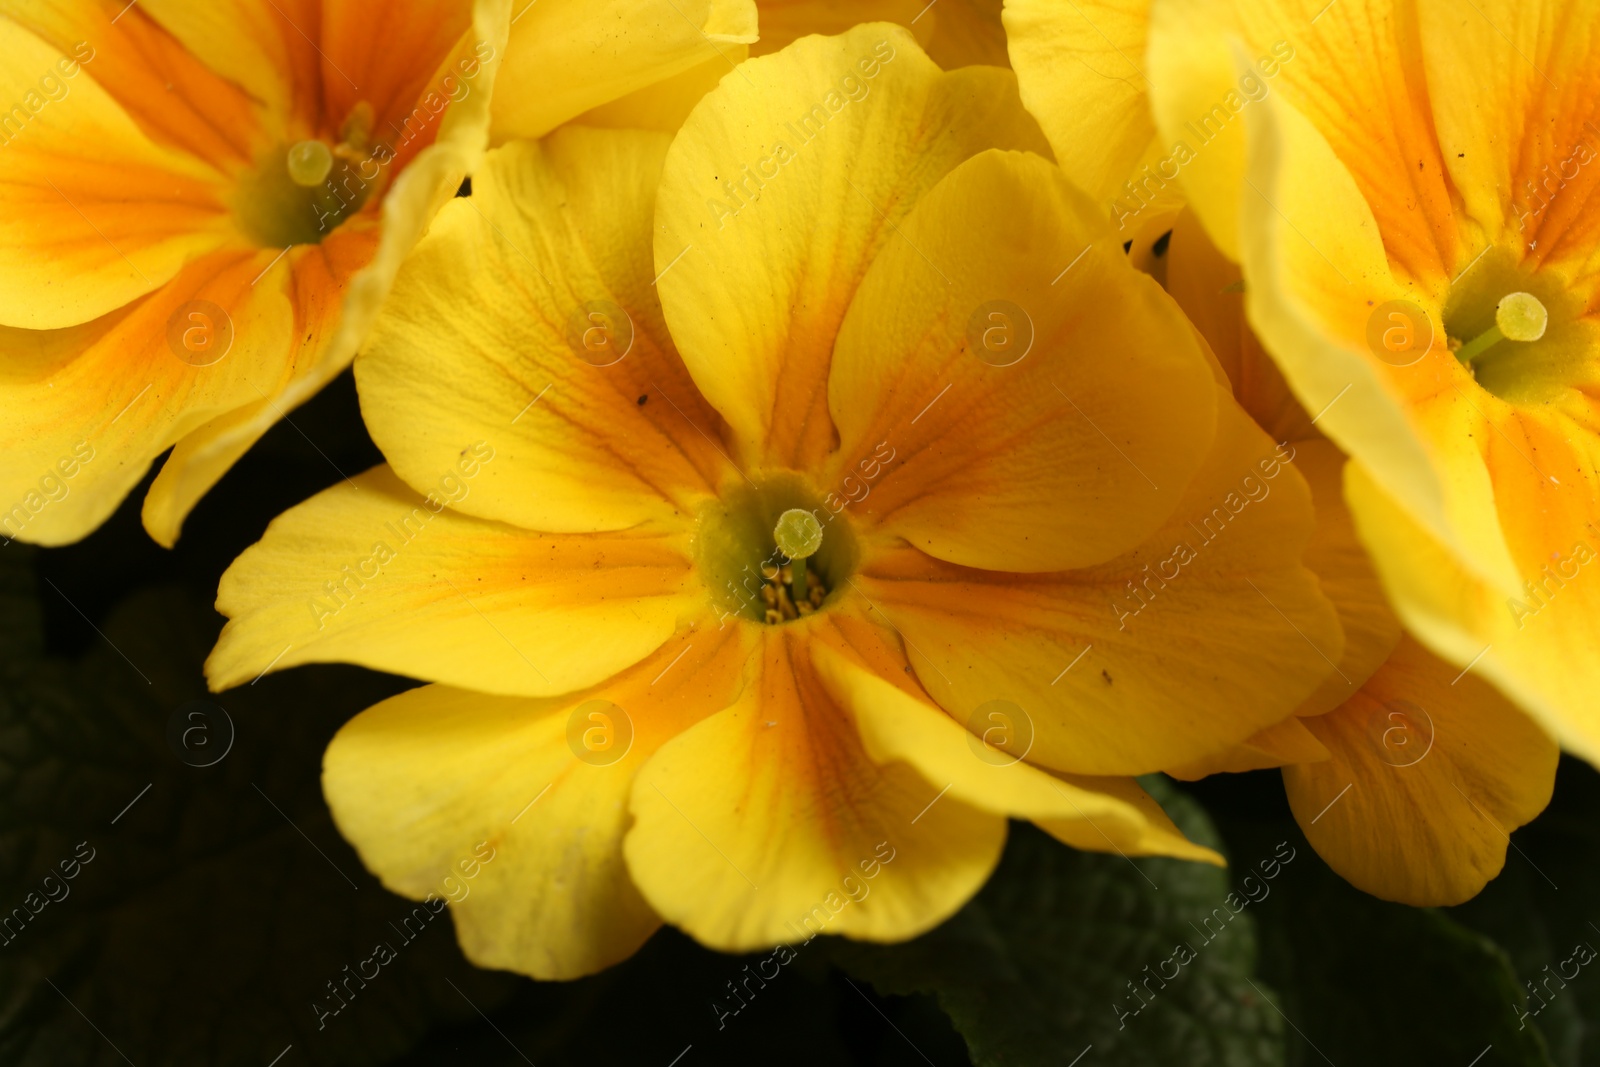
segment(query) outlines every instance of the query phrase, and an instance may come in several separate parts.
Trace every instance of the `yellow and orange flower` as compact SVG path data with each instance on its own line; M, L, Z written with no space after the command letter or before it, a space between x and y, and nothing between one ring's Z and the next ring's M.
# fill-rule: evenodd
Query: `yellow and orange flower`
M1600 231L1589 197L1600 177L1593 94L1600 12L1576 0L1457 5L1436 0L1343 0L1319 12L1276 1L1157 0L1150 8L1145 64L1155 125L1185 195L1216 245L1243 267L1250 321L1298 398L1349 457L1346 497L1395 609L1412 635L1452 664L1488 678L1575 753L1600 761L1600 457L1600 331L1593 263L1600 252ZM1538 312L1519 326L1505 316L1518 305Z
M582 975L629 955L663 920L730 951L795 941L818 929L876 941L911 937L952 913L982 884L999 855L1008 815L1031 819L1075 847L1217 860L1183 838L1130 776L1219 752L1292 714L1343 653L1338 618L1300 558L1314 527L1307 485L1231 397L1194 331L1158 286L1131 267L1097 207L1062 178L1006 71L980 66L942 73L900 28L871 24L746 62L698 105L678 136L574 127L490 152L469 199L447 205L405 269L356 371L366 422L389 462L282 515L224 576L217 605L230 618L207 669L219 689L298 663L343 660L434 682L365 711L333 740L323 785L340 828L390 888L423 897L481 840L497 857L452 909L470 958L544 978ZM822 532L803 597L776 541L776 519L793 508L810 512Z
M1171 769L1183 777L1282 765L1292 808L1313 846L1347 880L1376 895L1415 904L1453 904L1475 895L1504 865L1509 832L1539 814L1551 796L1558 749L1548 735L1494 689L1462 669L1473 659L1437 642L1396 583L1393 550L1363 516L1359 493L1346 505L1340 482L1353 436L1345 419L1370 416L1374 400L1355 391L1376 379L1367 371L1324 393L1307 385L1319 373L1336 373L1316 316L1269 301L1297 283L1293 271L1260 276L1269 259L1253 259L1239 215L1281 230L1272 264L1327 272L1371 227L1329 211L1338 201L1314 183L1350 163L1382 212L1401 220L1418 202L1394 196L1402 176L1393 160L1373 165L1357 131L1385 115L1378 97L1416 101L1399 67L1354 85L1349 71L1372 69L1351 58L1369 23L1407 42L1408 6L1363 4L1301 15L1281 4L1228 5L1172 0L1110 0L1068 7L1036 0L1008 0L1005 17L1023 98L1040 121L1067 172L1100 199L1109 218L1210 342L1244 406L1276 440L1289 442L1315 493L1319 524L1306 558L1341 613L1346 655L1297 716L1227 753ZM1244 174L1247 153L1282 153L1253 127L1297 104L1338 136L1342 162L1316 159L1325 171L1280 173L1301 206L1297 215L1266 199L1266 178ZM1401 358L1366 344L1343 357L1378 368L1391 392L1420 388L1392 363L1461 370L1440 332L1436 352ZM1368 437L1366 455L1388 465L1416 453L1416 441ZM1475 384L1423 402L1497 404ZM1151 258L1150 241L1171 230L1166 256ZM1427 646L1402 632L1388 599ZM1345 310L1369 318L1376 298ZM1426 337L1426 316L1401 320ZM1493 673L1489 676L1512 696L1523 696ZM1451 485L1450 471L1437 467L1438 482ZM1299 334L1283 328L1298 314Z
M1433 655L1401 630L1370 558L1359 542L1342 490L1343 453L1320 433L1246 323L1240 271L1211 244L1192 212L1177 219L1163 261L1167 289L1205 337L1233 383L1238 401L1274 439L1288 443L1314 494L1318 525L1305 557L1341 616L1345 653L1318 691L1289 719L1230 751L1171 771L1183 777L1281 766L1291 808L1306 837L1321 856L1353 885L1377 896L1415 905L1455 905L1477 894L1505 865L1510 832L1539 815L1551 798L1559 753L1555 741L1490 684Z
M261 434L350 363L403 258L488 144L491 117L499 137L536 133L705 62L756 38L752 0L617 0L579 5L510 5L510 0L323 0L233 0L213 4L179 0L2 0L0 9L0 185L7 238L0 252L0 343L8 358L0 393L7 461L0 482L0 535L46 544L70 543L99 526L165 451L171 450L144 503L144 527L163 545L173 544L189 511ZM490 113L501 65L510 73Z

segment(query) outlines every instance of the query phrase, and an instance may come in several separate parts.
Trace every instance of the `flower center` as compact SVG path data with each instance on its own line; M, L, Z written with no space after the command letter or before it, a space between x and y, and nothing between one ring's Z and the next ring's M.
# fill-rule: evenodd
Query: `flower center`
M363 101L354 106L340 128L338 143L313 138L274 147L257 160L257 166L242 177L235 197L235 214L245 235L261 246L282 248L298 244L318 244L363 206L386 177L382 163L392 158L392 150L381 148L375 153L370 144L373 116L372 106Z
M1454 356L1471 369L1480 386L1513 403L1544 403L1575 384L1575 375L1586 363L1588 344L1577 318L1582 314L1581 302L1551 273L1526 270L1507 249L1491 248L1452 285L1442 316Z
M697 518L695 560L715 604L726 614L772 625L799 620L826 608L832 593L846 582L858 559L855 538L847 519L824 508L818 495L797 475L785 473L742 485L707 505Z

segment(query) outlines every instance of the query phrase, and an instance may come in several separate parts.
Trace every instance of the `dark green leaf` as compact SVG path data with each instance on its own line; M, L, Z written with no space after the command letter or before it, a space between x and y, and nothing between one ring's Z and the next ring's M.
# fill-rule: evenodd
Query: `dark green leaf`
M987 887L953 919L922 938L900 946L840 945L834 950L840 964L890 995L931 991L967 1041L977 1067L1065 1066L1090 1047L1094 1064L1197 1064L1250 1067L1283 1063L1283 1022L1263 998L1275 996L1265 983L1252 979L1256 948L1252 909L1230 894L1226 872L1202 864L1076 852L1026 825L1016 825L1001 865ZM1215 845L1215 834L1195 803L1152 782L1181 826L1197 841Z

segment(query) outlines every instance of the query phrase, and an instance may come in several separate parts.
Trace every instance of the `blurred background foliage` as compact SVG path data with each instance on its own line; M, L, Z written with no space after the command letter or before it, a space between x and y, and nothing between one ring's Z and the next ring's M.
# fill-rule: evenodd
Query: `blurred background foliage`
M1019 824L990 886L946 925L905 946L869 946L819 938L769 981L749 979L759 959L717 955L666 929L629 962L579 983L543 984L466 965L443 915L409 943L396 930L413 905L383 890L334 831L318 786L322 749L344 720L412 682L343 666L299 668L220 695L207 695L199 668L222 622L211 606L221 571L280 511L382 459L363 430L349 373L261 441L195 512L176 551L159 550L138 526L142 488L89 540L57 550L0 547L0 910L39 913L0 937L0 1065L508 1065L905 1064L1052 1065L1600 1065L1600 966L1570 976L1575 946L1600 942L1600 776L1567 759L1550 810L1515 835L1505 872L1476 900L1456 909L1412 909L1364 897L1331 874L1294 827L1276 772L1219 777L1181 788L1154 779L1151 786L1187 832L1229 854L1231 869L1074 852ZM232 749L211 767L181 760L168 727L196 699L224 709L233 726ZM381 940L399 954L334 1017L312 1007ZM1202 924L1262 861L1294 854L1220 933ZM1145 981L1182 942L1196 955L1171 981ZM60 864L93 852L68 882Z

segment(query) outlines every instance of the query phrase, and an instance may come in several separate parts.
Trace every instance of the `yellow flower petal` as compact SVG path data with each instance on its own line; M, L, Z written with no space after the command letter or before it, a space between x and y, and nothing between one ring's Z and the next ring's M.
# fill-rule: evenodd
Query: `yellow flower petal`
M761 38L751 54L766 55L780 50L807 34L840 34L858 23L895 22L910 30L927 53L943 70L977 64L1008 67L1006 35L1001 20L1002 0L940 0L936 5L922 0L758 0Z
M1068 5L1051 0L1011 0L1005 5L1004 21L1024 103L1039 120L1064 171L1101 205L1126 195L1123 185L1159 143L1150 109L1144 65L1151 0L1088 0ZM1146 191L1157 196L1174 182L1157 177Z
M1134 551L1097 567L1046 576L1001 574L960 568L907 549L866 560L857 583L867 599L904 635L920 682L960 720L993 699L1011 701L1031 716L1038 733L1032 761L1073 774L1136 775L1206 756L1289 716L1341 658L1342 640L1336 616L1300 556L1314 524L1305 481L1229 397L1222 396L1217 440L1173 517Z
M1415 905L1450 905L1472 898L1503 867L1510 832L1534 818L1550 800L1559 753L1554 741L1483 681L1459 672L1407 638L1356 698L1328 715L1302 720L1332 752L1332 760L1285 767L1285 782L1294 816L1319 854L1350 883L1378 897Z
M1021 754L985 745L923 695L904 689L904 653L888 651L882 635L859 623L842 618L835 623L840 635L832 640L822 637L813 644L812 661L828 694L853 716L869 756L880 765L903 763L913 767L933 786L945 783L946 797L994 814L1034 820L1058 838L1084 850L1172 856L1223 865L1216 852L1189 842L1133 780L1055 776L1020 759ZM845 644L853 656L837 648Z
M1168 768L1166 773L1181 780L1192 781L1220 773L1237 773L1330 759L1329 751L1298 717L1290 717L1255 734L1243 741L1203 758Z
M685 513L733 473L714 440L717 418L700 399L659 317L648 256L653 195L667 141L664 135L568 128L540 144L518 143L493 151L475 177L473 197L449 203L397 280L394 295L356 366L366 425L399 475L423 489L450 467L466 439L488 432L508 461L491 470L461 511L548 531L614 530ZM435 383L448 380L451 388L442 396Z
M222 251L199 258L149 298L83 326L53 331L4 330L4 350L15 355L0 397L0 424L6 427L7 462L0 474L0 532L29 542L52 545L74 542L105 519L163 451L240 405L260 402L264 391L276 389L294 325L291 307L278 286L250 284L273 257L268 252ZM181 339L174 348L168 329L176 318L178 331L197 331L218 346L231 336L231 348L219 362L201 367L178 357L189 352ZM226 332L213 309L232 308Z
M803 39L780 54L751 60L706 97L684 126L668 155L657 208L656 263L663 307L674 338L702 393L729 423L741 466L811 467L832 448L834 434L827 410L826 376L836 334L861 276L881 250L900 239L895 231L922 194L962 160L988 147L1045 148L1036 127L1017 102L1012 75L980 66L942 75L900 28L878 24L859 26L840 37Z
M757 14L754 0L593 0L578 5L520 3L514 17L502 86L494 105L493 135L496 144L515 138L536 138L589 110L721 57L724 70L732 70L730 47L757 41Z
M249 681L265 671L308 662L340 661L502 695L546 696L593 685L642 659L674 634L679 618L700 608L704 600L690 576L685 537L643 530L611 535L542 535L459 514L447 501L472 495L475 480L502 458L488 442L462 440L458 462L440 471L427 498L408 487L386 467L375 468L286 512L223 574L217 609L230 619L207 664L207 678L216 690Z
M629 822L627 797L638 769L665 739L734 698L751 643L746 628L696 635L685 649L676 642L597 689L551 699L499 697L436 685L415 689L370 708L348 723L331 742L324 760L323 787L339 829L388 888L417 900L432 895L449 900L465 955L480 966L513 970L543 980L580 978L628 957L660 924L633 886L623 861L622 839Z
M1600 582L1595 576L1600 547L1595 538L1598 486L1593 473L1600 451L1569 430L1567 442L1553 433L1535 438L1541 460L1562 473L1562 484L1507 478L1503 510L1525 580L1511 595L1469 574L1355 463L1346 472L1346 491L1361 539L1367 544L1397 613L1410 631L1435 654L1490 681L1536 719L1569 750L1591 762L1600 763L1600 729L1594 649L1600 644Z
M869 756L848 713L833 702L810 662L805 638L796 627L763 627L762 642L743 693L734 705L698 723L662 747L639 771L630 806L636 820L624 843L629 872L655 912L709 946L725 951L749 951L825 932L876 941L903 940L932 927L954 912L983 884L1000 856L1006 821L947 796L903 763L880 767Z
M990 151L968 159L923 196L869 269L838 337L829 383L829 404L840 438L836 472L825 481L845 485L886 446L896 457L851 512L940 559L999 571L1050 571L1102 562L1139 544L1171 514L1203 458L1216 420L1210 369L1186 321L1154 282L1131 267L1096 208L1040 156Z
M225 239L221 176L186 154L166 149L149 140L117 103L87 73L77 57L66 57L9 19L0 19L0 99L18 102L7 117L0 159L0 196L6 204L7 238L0 245L0 324L39 330L60 328L90 322L167 283L193 257L218 246ZM51 100L40 86L47 78L61 95ZM69 82L62 76L69 67L77 72Z

